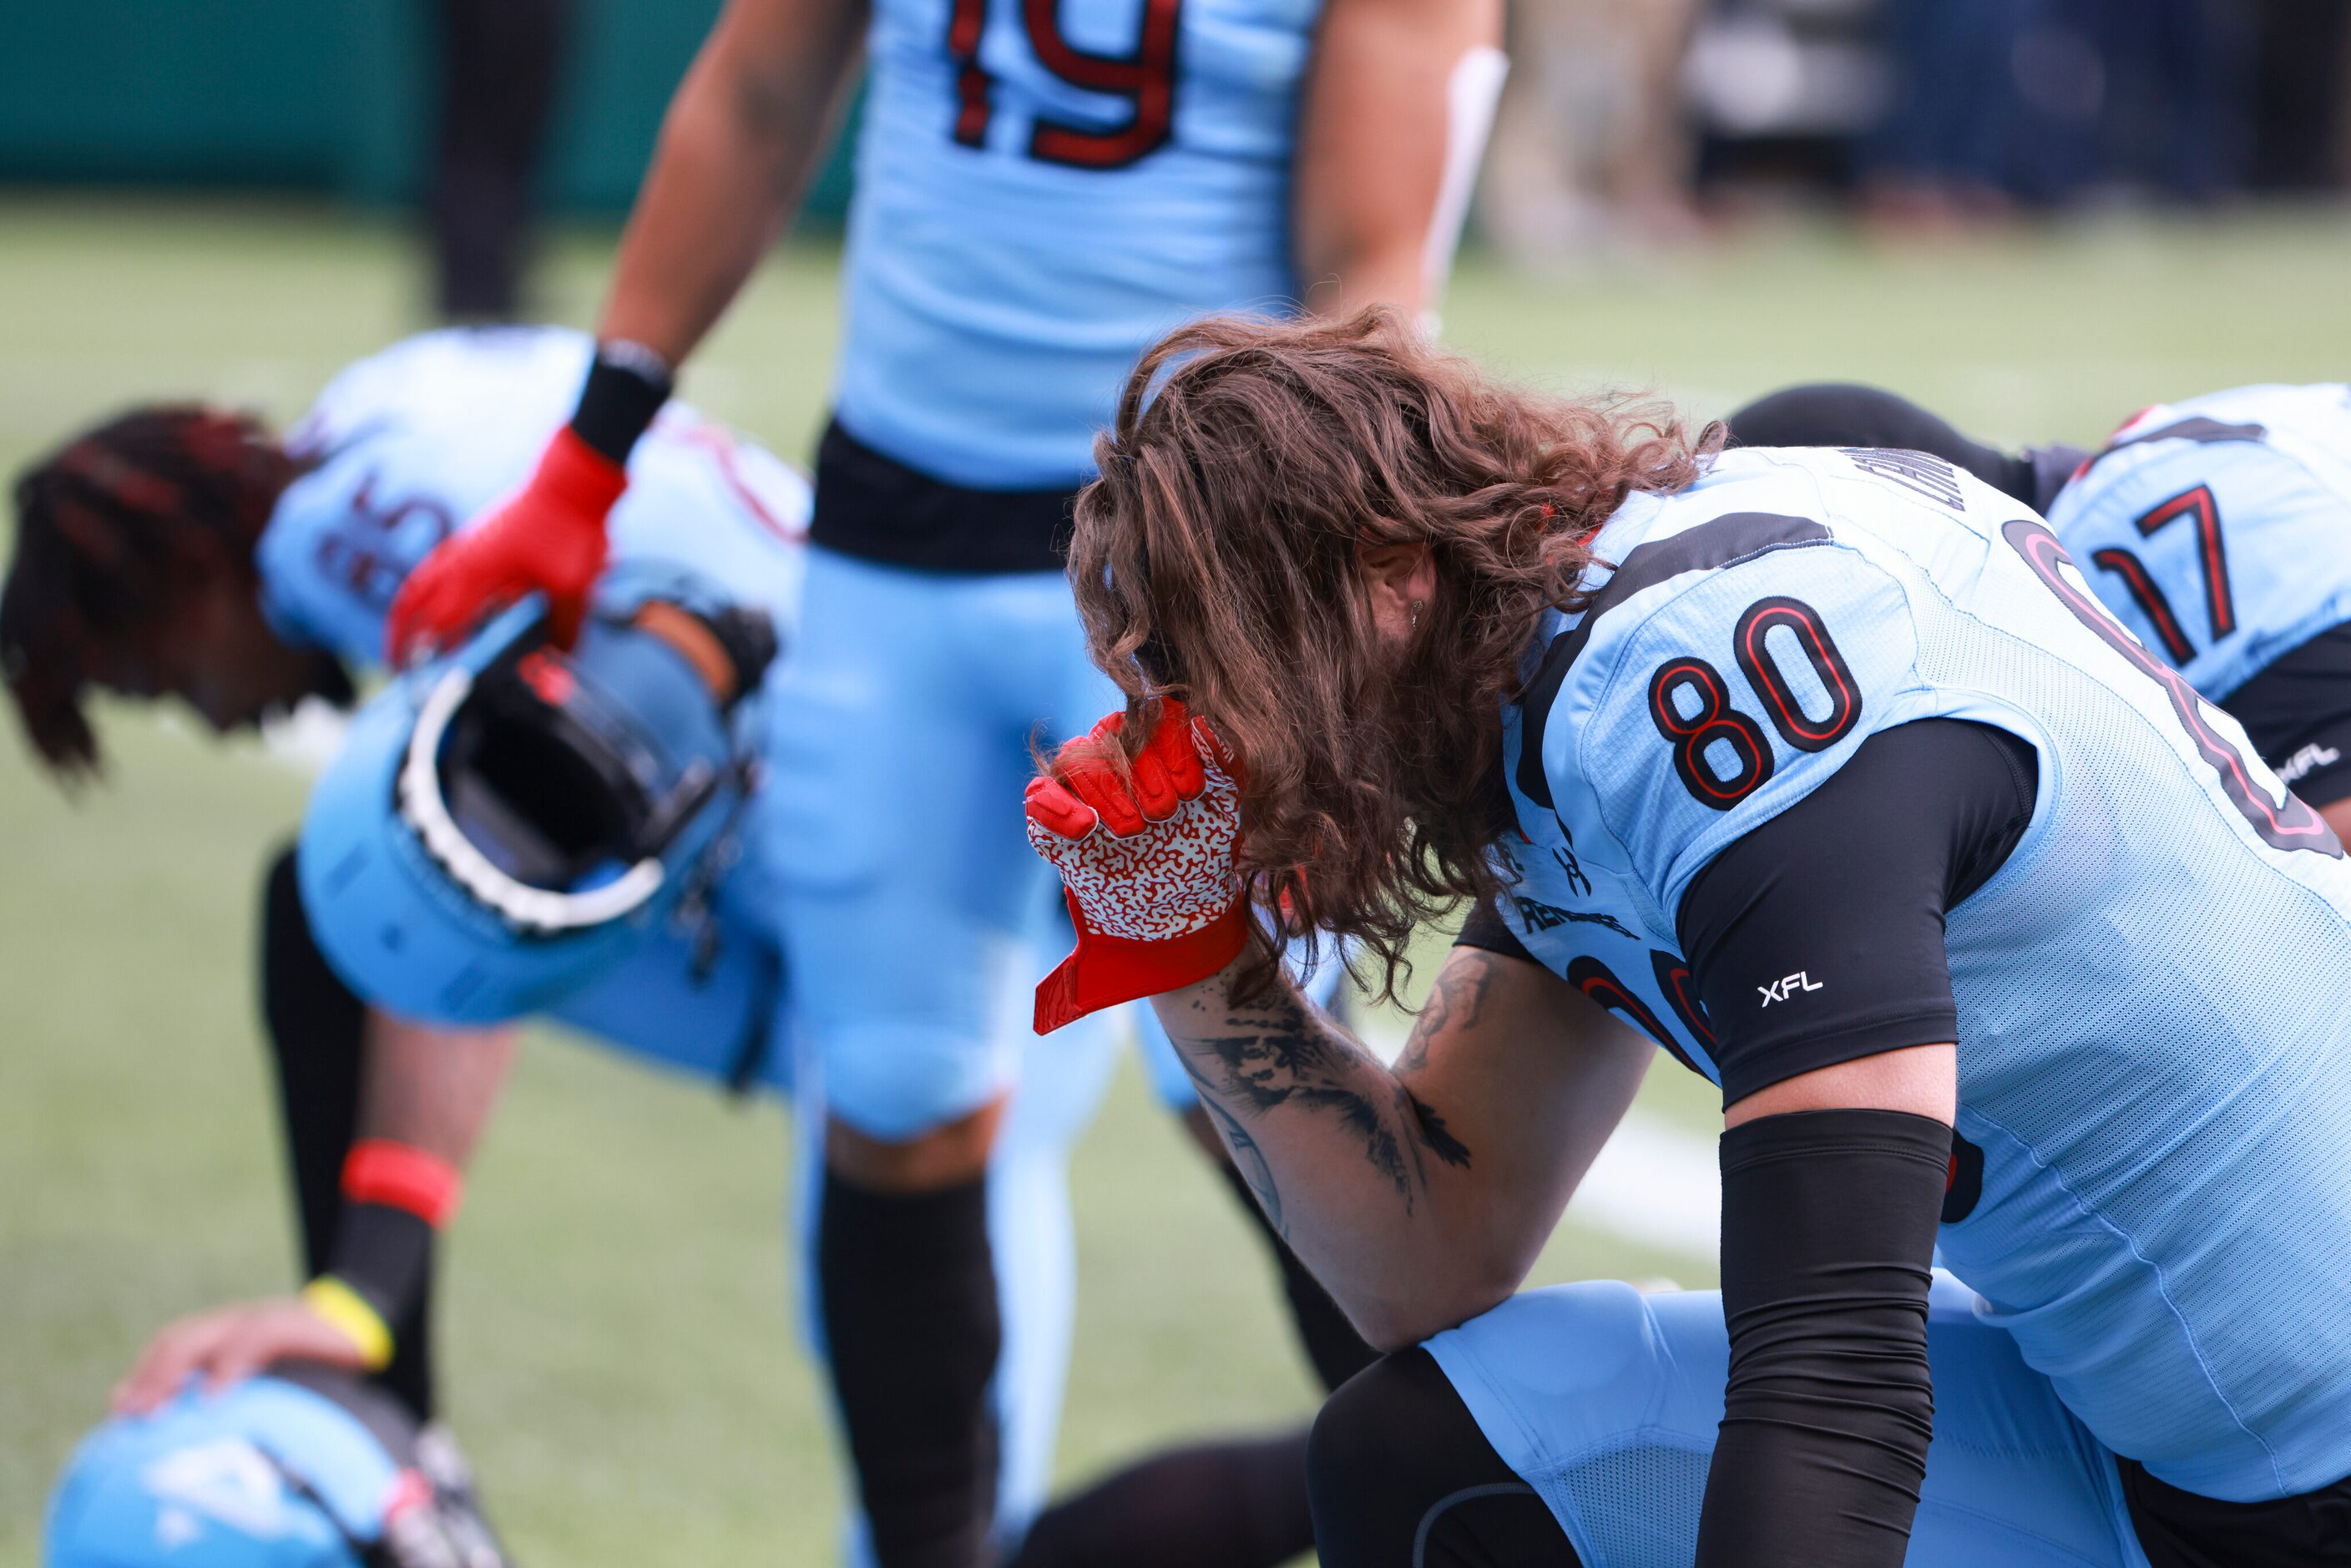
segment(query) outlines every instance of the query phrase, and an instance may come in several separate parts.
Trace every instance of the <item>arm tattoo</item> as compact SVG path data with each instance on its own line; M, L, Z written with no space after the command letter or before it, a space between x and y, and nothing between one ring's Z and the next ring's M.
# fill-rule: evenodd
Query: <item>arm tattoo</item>
M1428 1176L1427 1157L1461 1168L1470 1165L1470 1151L1422 1101L1354 1051L1313 1011L1288 998L1263 1009L1234 1013L1221 1020L1224 1032L1193 1037L1191 1043L1211 1061L1207 1071L1186 1061L1207 1098L1235 1112L1259 1116L1282 1104L1329 1113L1363 1142L1366 1159L1395 1186L1409 1214ZM1238 1114L1217 1118L1230 1140L1239 1123ZM1233 1140L1237 1162L1245 1159L1238 1140ZM1249 1155L1263 1160L1252 1139Z
M1449 961L1439 974L1416 1020L1405 1051L1395 1066L1398 1078L1416 1074L1427 1067L1429 1040L1450 1027L1473 1028L1479 1024L1494 974L1494 959L1481 948L1457 949L1462 956L1458 962Z
M1287 1241L1290 1236L1283 1218L1280 1195L1265 1153L1235 1116L1209 1095L1207 1085L1186 1061L1186 1067L1200 1085L1202 1105L1223 1135L1236 1166L1278 1235Z

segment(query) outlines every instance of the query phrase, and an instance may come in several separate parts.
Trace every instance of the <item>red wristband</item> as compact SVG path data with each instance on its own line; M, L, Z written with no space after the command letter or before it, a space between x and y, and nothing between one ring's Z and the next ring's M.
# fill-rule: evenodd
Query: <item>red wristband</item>
M349 1202L373 1204L403 1210L438 1230L455 1215L463 1196L463 1179L456 1168L437 1155L390 1139L365 1139L354 1144L342 1168L341 1194Z

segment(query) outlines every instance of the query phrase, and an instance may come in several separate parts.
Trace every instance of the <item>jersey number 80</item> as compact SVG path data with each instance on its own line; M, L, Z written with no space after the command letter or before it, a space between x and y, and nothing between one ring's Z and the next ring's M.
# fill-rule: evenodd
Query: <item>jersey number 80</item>
M1782 740L1799 751L1818 752L1834 745L1852 730L1863 712L1863 700L1852 671L1815 610L1797 598L1776 596L1758 601L1742 612L1733 631L1733 653L1742 673L1762 698L1763 712ZM1753 717L1730 706L1729 689L1719 670L1704 658L1684 654L1667 661L1654 674L1647 692L1651 717L1671 747L1676 771L1694 799L1714 810L1728 810L1771 779L1775 766L1771 744ZM1813 716L1786 674L1782 648L1790 643L1808 665L1826 703L1826 713ZM1789 633L1775 644L1773 632Z

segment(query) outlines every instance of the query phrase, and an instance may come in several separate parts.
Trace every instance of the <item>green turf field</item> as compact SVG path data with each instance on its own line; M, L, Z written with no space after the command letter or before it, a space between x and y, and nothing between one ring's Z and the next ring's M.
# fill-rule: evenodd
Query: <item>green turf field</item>
M39 1503L57 1465L147 1333L172 1314L291 1283L287 1229L250 991L252 901L264 852L294 821L302 777L254 745L209 746L169 714L109 713L112 779L69 804L33 773L14 737L0 742L0 1566L35 1561ZM827 1546L832 1487L819 1394L790 1346L781 1218L785 1131L773 1108L737 1109L552 1040L534 1044L479 1163L450 1253L445 1374L453 1413L512 1544L536 1563L815 1563ZM1758 232L1706 255L1534 283L1467 264L1447 312L1448 335L1500 365L1562 385L1661 390L1708 414L1786 381L1841 376L1889 382L1987 436L2090 438L2145 402L2252 381L2339 378L2351 314L2340 286L2351 225L2304 219L2249 219L2222 227L2126 226L1896 252L1812 230ZM0 470L9 471L76 423L136 397L214 396L289 418L332 370L416 326L417 278L400 231L333 213L235 205L99 205L0 196ZM1083 1295L1062 1465L1071 1479L1178 1433L1301 1418L1311 1402L1263 1265L1224 1194L1127 1072L1077 1163ZM782 252L697 367L688 392L789 455L803 455L818 425L832 336L831 252L816 244ZM1572 1214L1542 1271L1711 1277L1711 1261L1586 1227ZM583 322L592 307L608 237L565 241L550 270L549 314ZM1706 1094L1660 1071L1646 1092L1654 1118L1704 1131Z

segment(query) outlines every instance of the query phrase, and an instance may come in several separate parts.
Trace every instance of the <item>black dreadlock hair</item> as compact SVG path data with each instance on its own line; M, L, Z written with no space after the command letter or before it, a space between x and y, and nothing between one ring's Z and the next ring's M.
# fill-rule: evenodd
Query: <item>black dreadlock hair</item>
M0 594L0 665L31 743L46 763L69 781L99 768L99 745L83 706L92 653L166 609L191 569L225 559L251 571L254 547L297 466L256 419L192 405L152 405L136 409L80 435L21 475L16 484L16 551Z

